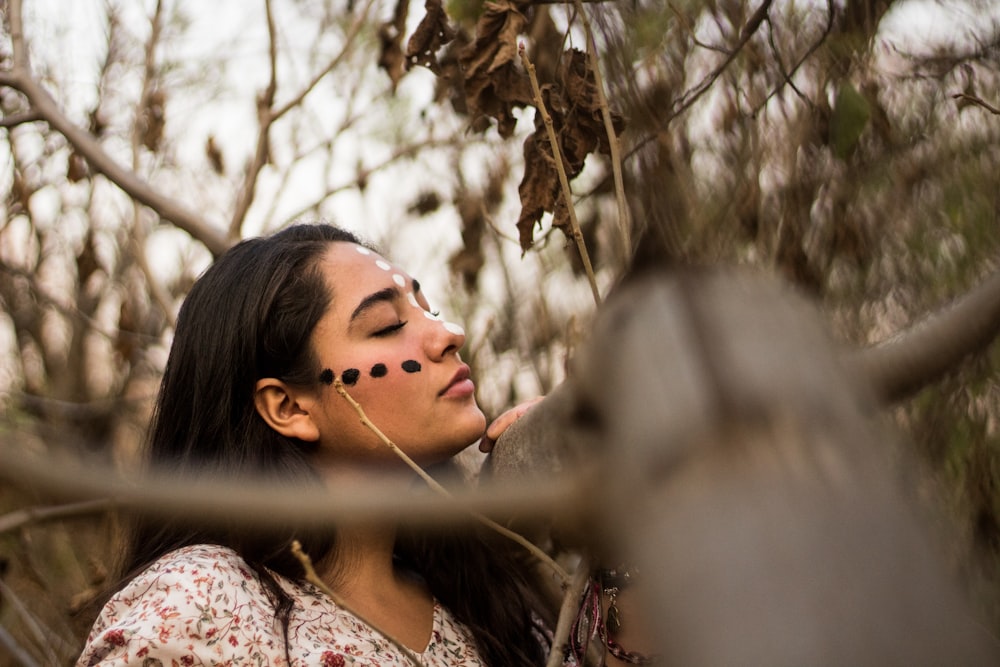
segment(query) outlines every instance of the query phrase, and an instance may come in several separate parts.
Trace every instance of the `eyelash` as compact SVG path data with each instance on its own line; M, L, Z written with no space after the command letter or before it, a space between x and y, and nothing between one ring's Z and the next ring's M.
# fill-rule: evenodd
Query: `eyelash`
M403 328L407 323L407 321L401 321L377 331L372 334L373 337L384 337L390 335Z

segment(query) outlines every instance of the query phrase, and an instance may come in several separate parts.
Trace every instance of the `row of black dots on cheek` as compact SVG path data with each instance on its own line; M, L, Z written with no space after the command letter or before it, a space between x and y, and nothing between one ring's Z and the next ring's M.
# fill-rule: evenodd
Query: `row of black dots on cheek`
M360 370L351 368L344 371L341 376L341 381L346 385L354 385L360 377ZM378 378L386 376L388 372L388 368L385 364L379 363L373 366L370 371L371 378ZM414 360L406 360L401 365L402 369L408 373L415 373L420 371L421 367L420 363ZM321 382L328 385L332 385L335 377L334 372L328 368L322 371L319 378Z

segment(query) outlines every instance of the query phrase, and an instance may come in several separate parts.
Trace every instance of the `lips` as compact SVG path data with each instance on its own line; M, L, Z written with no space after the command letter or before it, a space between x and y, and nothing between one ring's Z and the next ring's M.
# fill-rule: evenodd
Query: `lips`
M474 390L474 385L470 378L470 369L468 365L462 364L458 369L449 382L438 394L438 396L461 396L471 394Z

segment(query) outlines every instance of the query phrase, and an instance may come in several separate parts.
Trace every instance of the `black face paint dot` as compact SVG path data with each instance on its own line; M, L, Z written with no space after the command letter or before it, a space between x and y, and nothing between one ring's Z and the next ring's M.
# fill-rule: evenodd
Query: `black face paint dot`
M421 364L414 360L407 360L402 363L402 368L405 372L410 373L415 373L421 371Z
M370 373L371 377L375 378L384 377L387 373L387 368L385 364L380 363L372 366Z
M342 382L346 385L353 385L358 381L360 374L360 370L351 368L344 371L341 377Z
M323 383L327 385L332 385L334 380L334 374L332 370L327 368L320 373L319 380Z

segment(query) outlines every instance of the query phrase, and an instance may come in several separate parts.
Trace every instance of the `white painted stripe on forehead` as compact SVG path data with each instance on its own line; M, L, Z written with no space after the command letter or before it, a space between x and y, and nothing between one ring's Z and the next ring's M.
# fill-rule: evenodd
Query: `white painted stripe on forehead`
M403 287L405 286L405 280L403 276L399 274L393 274L392 279L398 286Z
M371 254L371 251L367 248L363 246L357 245L355 243L355 250L360 254L365 255L367 256Z
M381 259L375 261L377 267L384 270L388 272L391 268L391 265L387 262Z
M416 299L415 295L411 292L407 292L406 294L408 302L415 308L422 308Z

